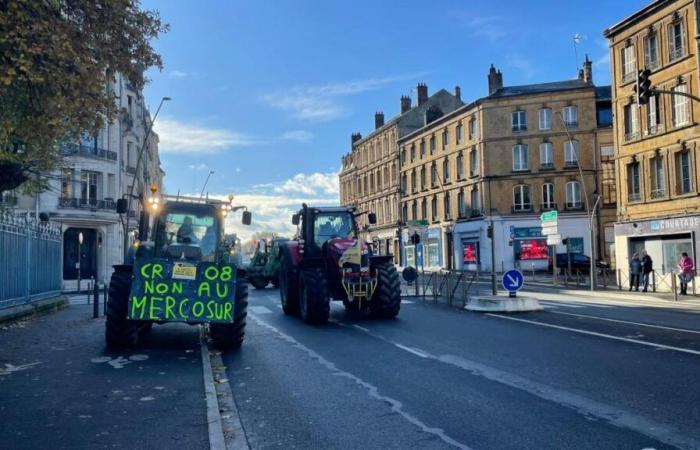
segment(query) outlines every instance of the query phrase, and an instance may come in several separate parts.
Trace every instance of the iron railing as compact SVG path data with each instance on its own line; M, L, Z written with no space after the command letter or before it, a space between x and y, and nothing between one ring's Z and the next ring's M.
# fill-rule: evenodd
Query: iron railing
M65 156L80 156L105 159L112 161L117 161L117 153L113 151L108 150L95 147L87 146L81 144L69 143L65 142L60 144L61 153Z
M91 209L112 210L116 210L116 202L112 199L108 198L103 200L79 198L73 198L63 197L59 199L58 207L64 209Z

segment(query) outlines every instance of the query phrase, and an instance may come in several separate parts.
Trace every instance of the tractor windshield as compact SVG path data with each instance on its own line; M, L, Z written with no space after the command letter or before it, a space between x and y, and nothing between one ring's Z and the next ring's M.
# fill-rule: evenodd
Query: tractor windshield
M189 213L170 212L166 214L161 223L161 232L165 233L157 240L164 248L170 245L175 244L198 247L201 249L202 259L207 260L213 259L216 249L218 231L218 224L214 217L210 215L201 215Z
M355 232L353 224L353 218L351 214L346 212L320 212L316 214L314 222L314 239L316 244L320 246L327 241L334 238L355 238Z

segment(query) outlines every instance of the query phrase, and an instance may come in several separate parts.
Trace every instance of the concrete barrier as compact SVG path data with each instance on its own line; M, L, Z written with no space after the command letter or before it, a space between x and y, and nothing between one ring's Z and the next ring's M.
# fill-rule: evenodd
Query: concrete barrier
M478 312L521 312L538 311L543 309L538 300L531 297L517 297L513 298L506 296L494 296L471 296L465 306L466 310Z

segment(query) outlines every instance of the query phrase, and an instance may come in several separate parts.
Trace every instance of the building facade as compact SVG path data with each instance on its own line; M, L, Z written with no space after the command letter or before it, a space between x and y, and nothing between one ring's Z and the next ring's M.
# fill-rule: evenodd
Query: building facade
M590 254L591 228L587 209L593 207L599 187L599 173L601 149L609 153L612 142L610 115L610 95L593 84L591 63L587 59L579 79L534 85L503 87L502 74L492 66L488 75L489 94L431 122L422 128L399 139L403 218L409 226L401 236L404 248L402 265L439 269L490 270L494 262L497 270L519 267L525 269L547 269L549 250L541 231L539 215L544 211L559 210L559 233L570 241L570 251ZM614 222L614 208L601 211L595 222L610 223ZM492 223L494 231L494 260L491 255L491 242L487 230ZM599 232L596 238L596 249L603 249L604 236ZM417 233L421 238L419 245L410 244L410 236ZM566 251L565 247L559 246L558 251Z
M416 105L413 107L411 97L401 96L400 113L385 123L383 112L375 112L375 129L364 138L359 132L351 135L351 151L342 157L342 166L339 176L341 205L356 207L359 212L374 212L377 216L377 224L373 225L369 224L365 215L360 216L361 238L374 243L375 248L379 254L393 254L397 265L400 260L400 250L398 234L402 224L399 219L400 213L399 165L397 143L401 137L424 126L427 121L453 111L462 105L458 87L454 95L442 89L429 97L427 84L419 83L416 88L417 94Z
M95 279L101 282L107 282L111 276L112 266L123 261L123 247L124 229L122 221L116 211L116 201L128 193L131 183L136 183L133 193L137 195L147 190L152 182L161 188L164 174L161 169L158 148L158 136L152 132L145 147L142 159L137 172L137 159L150 125L150 115L145 106L142 92L136 90L121 76L117 75L109 87L118 103L119 111L116 120L108 124L95 136L85 135L75 142L64 142L59 147L64 156L63 166L50 177L50 186L48 190L36 196L16 195L15 214L26 214L36 217L41 213L47 213L52 221L60 224L62 232L62 277L64 290L76 289L79 276L83 280ZM140 209L139 200L133 200L130 215L130 241L133 240Z
M614 139L617 152L615 159L618 176L618 220L614 233L617 267L626 272L631 255L645 249L652 257L655 269L665 275L675 270L681 251L696 257L700 236L700 200L698 188L700 127L700 103L675 93L699 95L698 20L697 2L690 0L657 0L606 30L604 34L609 42L611 60L613 104L615 115ZM652 96L647 105L637 104L634 88L638 70L650 69L652 86L667 92Z

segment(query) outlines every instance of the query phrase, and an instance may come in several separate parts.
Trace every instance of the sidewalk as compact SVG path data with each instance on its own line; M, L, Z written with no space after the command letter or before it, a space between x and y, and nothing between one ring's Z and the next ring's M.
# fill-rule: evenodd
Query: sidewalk
M169 325L155 328L140 347L120 353L107 353L104 346L104 318L92 319L92 305L71 305L56 313L32 317L0 326L0 420L0 442L8 449L59 448L113 448L136 449L179 448L208 448L208 434L198 332L198 328L184 325ZM76 298L74 304L84 299Z

